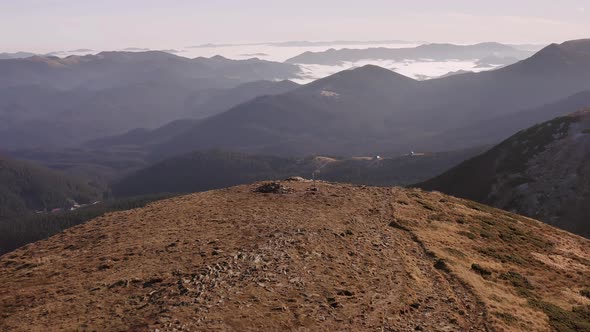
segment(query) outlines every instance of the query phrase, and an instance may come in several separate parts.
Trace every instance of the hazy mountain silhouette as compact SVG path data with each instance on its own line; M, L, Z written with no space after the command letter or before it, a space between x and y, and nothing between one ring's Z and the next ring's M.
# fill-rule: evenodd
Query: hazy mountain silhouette
M369 66L341 72L281 95L259 98L240 105L226 112L207 119L154 150L157 156L168 156L179 153L217 148L267 154L290 155L333 154L344 155L401 153L416 149L441 151L470 146L470 141L458 141L454 129L480 126L493 119L498 127L510 127L514 118L523 117L518 122L528 126L523 110L538 108L583 91L590 89L590 55L584 52L588 39L547 47L528 59L495 71L463 74L432 80L419 82L379 67ZM507 133L499 130L479 139L478 144L494 143L505 138ZM546 112L551 116L552 111L542 110L538 114ZM534 113L531 122L539 118Z
M531 56L533 52L497 43L490 42L471 45L435 44L427 44L409 48L379 48L357 49L332 49L320 52L307 52L289 59L285 62L291 63L312 64L333 65L337 65L343 62L354 62L369 59L376 59L400 61L407 60L425 60L436 61L485 59L491 57L504 59L504 63L510 59L514 59L513 63L521 59Z
M396 101L415 89L418 82L388 70L374 66L366 66L355 70L345 71L317 81L282 95L257 98L216 116L209 118L198 124L192 129L162 145L158 150L167 155L210 148L236 149L245 151L252 150L259 152L283 155L297 154L336 153L352 153L371 148L356 140L362 134L368 138L388 134L395 129L382 122L384 118L395 114L395 110L392 106Z
M490 144L490 138L504 139L508 137L522 129L527 128L539 123L564 115L570 111L590 107L590 91L584 91L556 102L550 103L542 106L520 111L481 121L472 124L451 129L428 140L433 141L439 140L442 143L436 148L443 148L449 145L459 147L463 146L467 147L480 144Z
M90 88L65 91L51 91L59 107L43 98L33 106L27 106L30 101L9 103L0 114L11 125L0 131L0 137L13 138L5 148L31 147L46 144L62 145L77 144L84 140L119 134L138 127L156 127L176 119L209 117L166 141L156 139L160 144L153 149L153 156L158 159L182 153L218 148L262 154L297 156L320 154L356 155L393 153L398 154L414 150L439 151L451 150L473 146L470 141L457 139L457 128L471 128L471 133L491 120L499 128L515 128L513 124L521 123L525 126L540 118L535 115L527 122L524 110L537 108L590 89L590 55L587 51L590 40L579 40L548 46L530 58L495 71L461 74L443 78L419 82L380 67L370 66L345 71L300 87L287 82L251 83L239 87L230 73L247 75L257 67L274 68L276 64L259 60L235 61L221 57L188 59L160 52L98 54L99 60L92 56L61 59L39 58L47 62L65 63L87 61L101 68L105 61L123 67L130 63L126 73L141 68L158 68L130 76L124 85L120 82L107 89L94 90L111 80L103 77L84 84ZM506 137L507 131L497 130L477 139L477 145L494 143ZM211 72L212 78L188 78L193 74L180 71L187 64L200 63L196 72ZM518 113L522 120L514 121L512 115ZM174 65L161 67L164 61ZM259 95L273 95L248 100ZM84 68L96 66L75 64Z
M295 77L299 71L297 66L255 59L243 60L231 60L220 57L191 59L182 57L165 52L155 51L146 52L102 52L95 55L73 56L62 58L51 56L36 56L23 59L0 60L0 88L9 86L28 85L44 85L67 89L82 87L89 89L111 88L145 81L151 79L158 79L163 76L183 80L221 78L231 79L238 82L244 82L269 79L286 79Z
M157 127L180 118L203 118L223 111L257 96L282 93L294 89L297 85L291 82L258 81L259 78L274 78L295 73L295 66L258 60L235 61L219 57L210 58L188 59L161 52L104 52L97 55L73 56L65 58L45 57L0 61L0 72L4 71L7 75L0 78L7 86L0 89L0 115L0 148L6 149L57 146L72 146L91 139L122 133L138 127Z
M14 53L0 53L0 60L11 59L18 59L31 57L36 55L37 54L26 52L16 52Z

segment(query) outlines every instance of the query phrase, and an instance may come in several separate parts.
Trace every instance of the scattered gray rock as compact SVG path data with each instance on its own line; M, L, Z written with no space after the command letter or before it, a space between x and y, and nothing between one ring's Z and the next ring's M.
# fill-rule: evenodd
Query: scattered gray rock
M264 193L283 194L287 194L292 192L295 191L291 188L283 185L279 182L270 182L262 185L256 188L254 191L258 193Z

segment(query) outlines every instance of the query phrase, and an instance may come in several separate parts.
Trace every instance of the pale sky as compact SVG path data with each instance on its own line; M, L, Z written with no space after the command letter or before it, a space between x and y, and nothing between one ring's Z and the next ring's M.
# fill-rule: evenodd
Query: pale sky
M28 51L45 52L86 48L97 50L110 50L128 47L141 47L157 49L178 48L205 43L250 42L298 40L415 40L437 42L469 42L492 41L522 43L545 43L590 37L590 0L500 0L492 1L470 0L432 0L410 1L382 0L304 0L292 1L270 0L0 0L0 52Z

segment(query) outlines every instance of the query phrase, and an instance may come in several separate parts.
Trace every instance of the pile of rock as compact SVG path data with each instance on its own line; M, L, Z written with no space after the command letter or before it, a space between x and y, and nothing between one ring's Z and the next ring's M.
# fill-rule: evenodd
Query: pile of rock
M285 194L286 194L290 193L294 191L293 188L288 187L283 185L279 182L269 182L261 185L257 187L253 192L262 193Z

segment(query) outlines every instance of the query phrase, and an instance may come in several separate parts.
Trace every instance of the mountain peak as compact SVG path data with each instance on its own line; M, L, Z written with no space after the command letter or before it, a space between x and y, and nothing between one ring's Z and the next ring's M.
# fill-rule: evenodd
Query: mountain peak
M318 80L308 84L295 91L312 91L323 96L338 96L343 95L352 96L359 95L359 92L365 91L374 95L387 96L395 95L415 86L420 82L385 68L374 65L366 65L364 66L342 71L327 77Z
M221 55L217 55L213 56L209 59L214 60L223 61L228 60L227 58Z
M332 83L346 81L363 81L369 84L380 84L384 80L393 81L397 81L418 82L413 79L385 68L375 65L370 64L359 67L342 71L317 81L316 82L326 83L328 82Z

